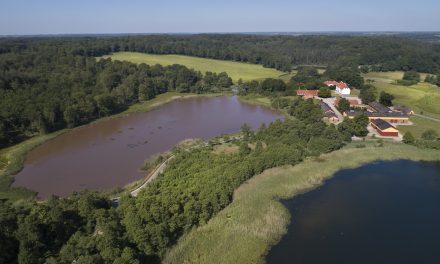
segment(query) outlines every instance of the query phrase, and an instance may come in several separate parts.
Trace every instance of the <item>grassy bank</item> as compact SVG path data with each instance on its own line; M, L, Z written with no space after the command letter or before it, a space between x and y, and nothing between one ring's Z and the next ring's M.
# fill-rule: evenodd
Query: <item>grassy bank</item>
M119 52L103 57L104 58L111 58L114 60L127 61L135 63L145 63L151 65L159 64L165 66L176 64L180 64L203 73L209 71L217 73L226 72L234 81L238 81L240 78L244 81L268 78L275 78L282 77L288 80L288 76L283 72L270 68L265 68L260 65L238 62L202 58L179 55L160 55L131 52Z
M366 143L367 148L354 148L355 144L350 144L341 150L316 158L308 160L294 167L290 166L281 167L268 170L254 177L236 190L233 202L205 225L195 229L180 239L179 243L167 254L164 263L263 263L265 255L272 245L278 241L286 231L286 227L290 221L290 216L287 210L278 200L289 198L321 185L325 179L331 178L333 174L342 169L354 168L366 163L378 160L409 159L416 160L433 160L440 159L440 151L424 150L402 144L385 143L385 147L375 147L373 143Z
M15 200L31 198L35 197L35 193L29 190L22 188L11 188L10 185L12 184L14 176L17 173L23 168L23 164L27 153L34 148L55 137L67 131L68 130L62 130L47 135L37 136L32 138L13 146L6 148L0 150L0 158L1 162L0 171L0 199L6 199Z

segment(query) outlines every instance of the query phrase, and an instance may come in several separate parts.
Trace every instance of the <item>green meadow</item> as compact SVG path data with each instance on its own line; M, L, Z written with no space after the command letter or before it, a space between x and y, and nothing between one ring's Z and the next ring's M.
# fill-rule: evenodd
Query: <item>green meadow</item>
M265 256L271 246L278 242L287 231L287 227L292 218L295 219L295 215L291 216L286 208L280 203L280 199L287 199L317 187L341 169L353 168L377 160L409 159L416 160L438 160L440 156L440 151L419 149L408 145L392 143L385 143L385 147L377 147L375 142L365 142L366 148L356 148L356 143L352 143L340 150L315 158L311 158L295 166L287 166L270 169L252 178L235 190L233 202L206 224L194 229L180 239L178 243L165 257L164 263L264 263Z
M101 58L110 58L113 60L127 61L139 64L143 63L151 65L159 64L165 66L176 64L180 64L203 73L209 71L217 73L225 72L232 78L234 82L240 79L245 81L262 79L267 78L273 78L290 79L290 75L272 68L266 68L260 65L239 62L220 60L202 58L179 55L160 55L131 52L118 52L110 55L104 56Z
M363 75L366 80L374 80L373 85L377 87L378 92L384 91L394 95L395 98L393 102L396 105L404 105L409 107L416 112L415 113L435 118L440 119L440 88L434 85L423 82L410 86L397 85L395 80L401 80L403 76L403 72L371 72ZM413 126L399 126L399 130L403 132L409 131L419 137L426 129L433 129L440 132L440 122L438 122L414 116L410 119L417 125ZM427 74L421 74L422 81Z

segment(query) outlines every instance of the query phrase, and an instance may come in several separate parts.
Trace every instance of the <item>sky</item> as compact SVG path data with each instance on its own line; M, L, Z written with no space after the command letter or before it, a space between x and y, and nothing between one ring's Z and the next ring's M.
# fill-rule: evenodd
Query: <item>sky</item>
M0 0L0 35L68 34L121 33L193 33L216 32L299 32L322 31L440 31L440 0L421 0L417 1L399 0L365 0L361 1L349 0L308 0L298 1L272 0L268 1L252 0L226 0L222 1L212 0L203 1L199 0L97 0Z

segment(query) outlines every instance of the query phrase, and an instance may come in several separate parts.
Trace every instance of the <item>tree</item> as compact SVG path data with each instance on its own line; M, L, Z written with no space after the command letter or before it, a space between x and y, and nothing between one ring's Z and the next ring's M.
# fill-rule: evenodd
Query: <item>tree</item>
M393 105L392 101L394 98L394 96L393 95L388 93L384 91L383 90L380 94L379 101L382 105L387 106L391 106Z
M276 92L282 92L286 91L287 86L286 86L285 82L279 79L267 78L261 84L261 89L264 94L270 94Z
M406 144L413 144L415 143L415 139L411 132L406 132L403 137L403 142Z
M435 140L439 137L437 132L436 131L432 129L427 129L429 130L424 131L421 136L422 139L429 140Z
M297 74L291 78L291 82L292 81L296 83L308 83L316 81L320 76L317 69L313 67L300 67L298 70Z
M338 108L342 113L345 112L349 111L350 109L350 102L345 98L340 98L339 102L338 103Z
M331 92L329 88L327 87L323 87L319 89L318 96L323 98L327 98L331 97Z
M376 89L374 86L370 85L365 85L365 86L362 90L361 88L360 94L359 96L364 104L368 104L371 102L376 101L377 96Z
M250 146L249 148L247 141L246 143L245 141L241 143L239 147L239 154L242 156L248 155L251 151Z
M415 81L419 82L421 78L420 79L420 74L418 72L414 71L406 71L403 76L403 80L411 81Z
M240 127L241 132L243 135L243 140L246 141L250 139L252 135L253 134L250 126L245 123Z

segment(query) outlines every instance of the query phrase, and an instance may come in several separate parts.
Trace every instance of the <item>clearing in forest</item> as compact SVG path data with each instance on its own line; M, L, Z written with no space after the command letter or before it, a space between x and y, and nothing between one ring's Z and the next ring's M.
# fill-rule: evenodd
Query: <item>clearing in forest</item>
M245 81L262 79L267 78L278 78L283 77L282 79L286 78L286 73L272 68L266 68L261 65L240 62L220 60L210 59L179 55L163 55L149 54L134 52L118 52L110 55L103 56L103 58L111 58L114 60L127 61L140 64L141 63L145 63L151 65L159 64L164 66L176 64L183 65L191 69L204 73L208 71L218 73L225 72L232 78L234 82L238 81L240 78Z

